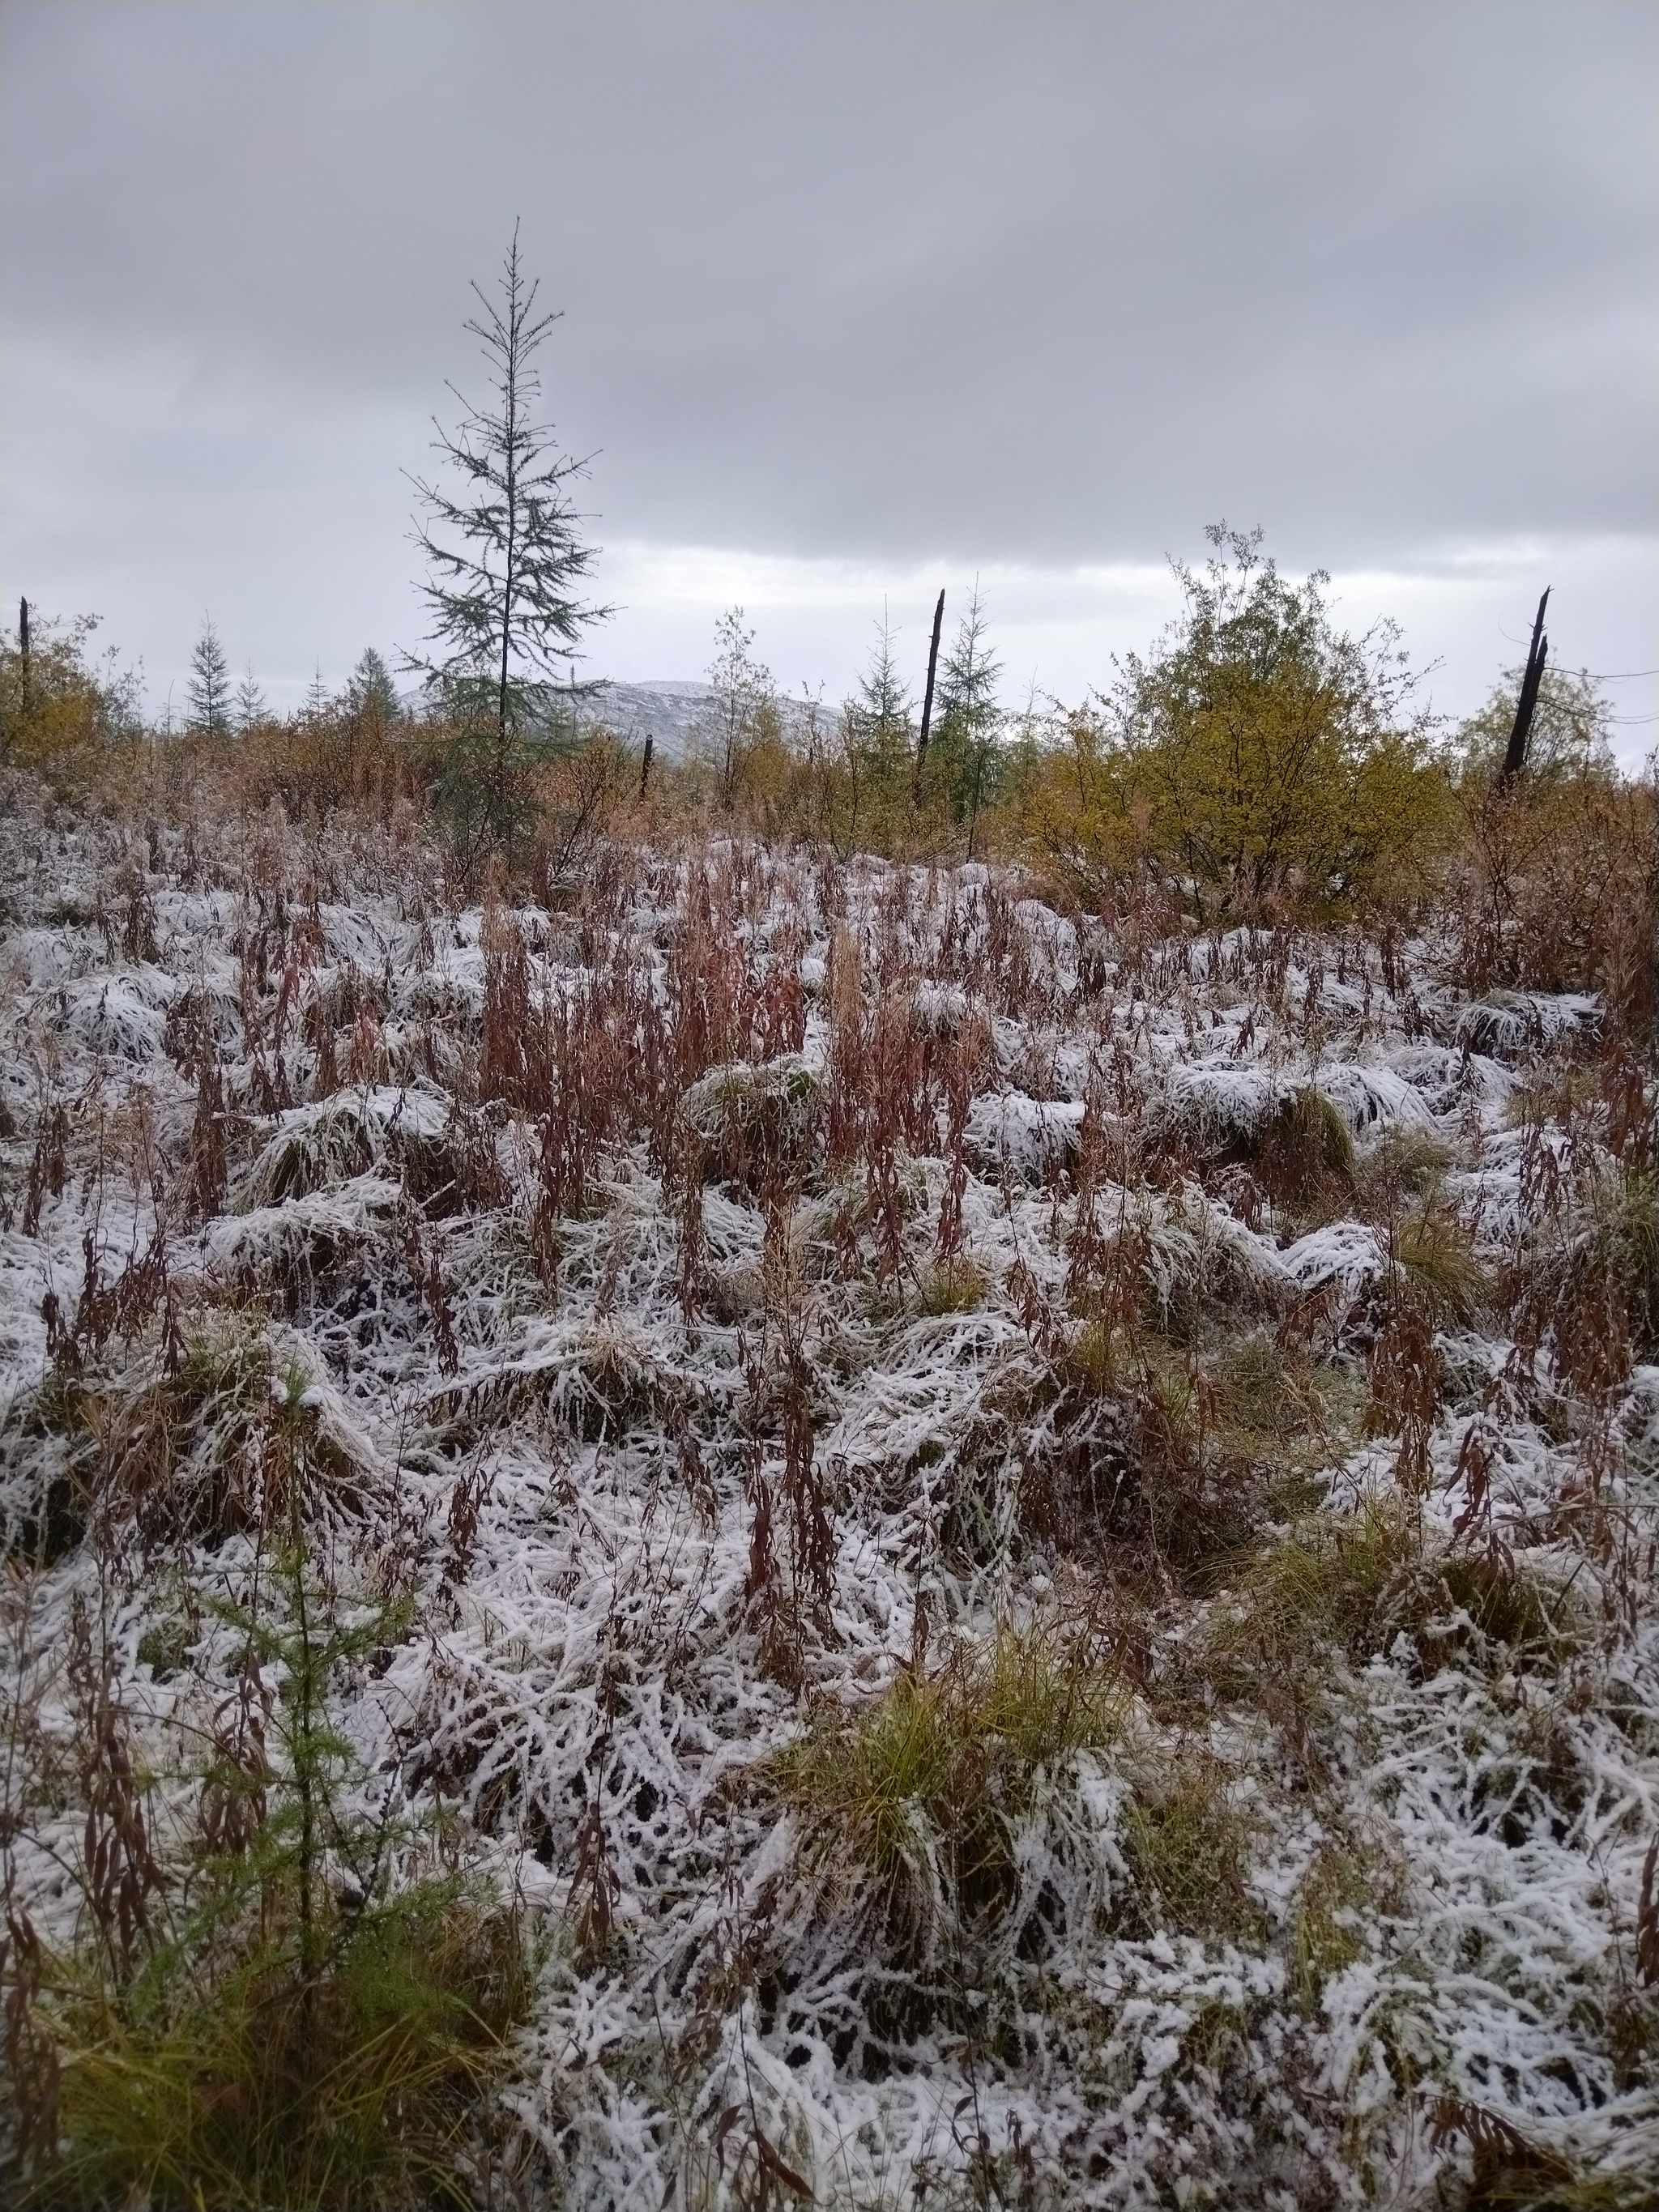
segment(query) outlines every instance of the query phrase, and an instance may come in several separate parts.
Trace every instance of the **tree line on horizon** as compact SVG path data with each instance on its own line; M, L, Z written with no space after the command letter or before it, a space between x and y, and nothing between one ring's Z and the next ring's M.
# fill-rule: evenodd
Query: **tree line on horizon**
M374 647L366 647L338 694L330 692L318 665L297 714L284 718L273 709L249 663L234 684L229 662L212 617L206 615L192 650L185 692L185 733L210 738L246 736L289 719L312 722L334 713L365 717L387 728L409 719L409 705L399 695L386 660Z

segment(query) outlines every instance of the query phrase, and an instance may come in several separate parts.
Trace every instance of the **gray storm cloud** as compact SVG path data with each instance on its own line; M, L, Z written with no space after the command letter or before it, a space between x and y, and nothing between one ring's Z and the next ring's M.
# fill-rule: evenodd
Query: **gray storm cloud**
M183 638L205 601L265 607L258 651L271 662L330 625L350 577L367 623L408 623L405 467L422 465L425 417L474 367L461 332L469 276L489 279L515 215L548 301L567 311L547 357L549 407L569 446L597 453L589 489L606 543L724 547L792 560L1055 568L1194 552L1206 519L1261 521L1287 564L1410 570L1437 548L1623 542L1650 566L1656 519L1656 11L1640 5L1014 7L7 6L4 10L5 574L156 622L164 589Z

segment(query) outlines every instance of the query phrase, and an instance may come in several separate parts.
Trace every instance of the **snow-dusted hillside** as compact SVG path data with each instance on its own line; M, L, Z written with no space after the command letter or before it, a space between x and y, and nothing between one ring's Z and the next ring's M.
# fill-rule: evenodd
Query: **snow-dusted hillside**
M714 694L707 683L690 681L635 683L606 680L579 703L578 717L585 726L604 726L635 749L651 735L657 756L678 762L702 741L712 746ZM784 696L777 702L786 733L805 744L809 736L810 712L799 700ZM817 709L817 727L821 739L831 732L836 720L834 708Z
M1597 1133L1592 1000L1459 995L1425 945L1267 932L1150 945L1054 912L1016 878L714 849L601 853L572 913L447 908L433 856L355 834L311 848L283 826L56 831L13 818L3 838L0 1385L9 1902L62 1954L88 1936L83 1839L101 1832L76 1751L91 1637L108 1660L101 1720L147 1788L153 1927L198 1848L204 1748L240 1699L279 1714L292 1686L234 1624L282 1601L265 1561L292 1512L343 1613L408 1598L385 1647L341 1664L331 1696L364 1797L446 1817L450 1850L523 1902L536 1993L485 2140L538 2205L1182 2206L1650 2203L1659 2152L1653 1838L1659 1833L1659 1662L1652 1559L1659 1492L1659 1371L1612 1308L1650 1197ZM1582 1335L1595 1310L1617 1353L1598 1369Z

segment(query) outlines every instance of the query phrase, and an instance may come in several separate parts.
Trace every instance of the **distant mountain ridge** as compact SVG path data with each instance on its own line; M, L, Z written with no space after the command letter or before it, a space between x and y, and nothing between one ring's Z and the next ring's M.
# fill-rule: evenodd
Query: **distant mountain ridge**
M577 720L583 727L605 727L630 746L641 747L647 734L652 737L657 755L682 760L701 734L714 741L713 687L702 681L665 679L649 682L603 681L592 693L577 702ZM781 696L778 702L786 736L804 740L808 732L807 708L802 701ZM836 709L824 706L819 708L819 731L826 735L836 720Z

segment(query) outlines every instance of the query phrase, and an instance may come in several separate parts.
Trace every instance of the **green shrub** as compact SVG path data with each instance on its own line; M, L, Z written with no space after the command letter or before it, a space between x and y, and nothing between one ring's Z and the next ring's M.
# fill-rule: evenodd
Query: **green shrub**
M70 800L84 799L110 762L131 756L139 737L137 679L131 672L121 673L112 653L101 672L94 665L88 644L98 617L81 617L64 631L58 624L33 623L30 652L25 657L15 635L0 639L0 768L25 771L56 798Z

